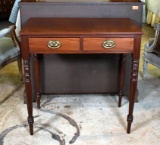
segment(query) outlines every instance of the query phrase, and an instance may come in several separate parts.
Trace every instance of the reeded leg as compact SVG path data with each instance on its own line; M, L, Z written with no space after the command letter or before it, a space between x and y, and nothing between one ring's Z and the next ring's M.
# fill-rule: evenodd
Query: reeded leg
M27 106L28 114L28 121L30 130L30 134L33 135L33 125L34 121L33 114L32 97L32 90L31 81L30 66L30 61L28 60L24 60L24 67L25 81L26 97Z
M118 107L121 107L121 102L123 94L124 83L125 71L126 56L126 54L121 54L120 57L121 57L120 60L120 71L119 86L119 96Z
M40 89L40 77L39 64L39 60L38 56L39 58L38 54L35 54L34 57L34 69L35 75L36 89L36 96L37 104L37 108L40 109L40 100L41 96Z
M143 78L147 77L146 76L147 68L148 62L146 61L145 54L143 56Z
M130 92L129 107L129 113L127 117L128 125L127 129L127 133L130 133L131 128L131 124L133 121L133 115L134 103L136 92L137 86L138 70L139 63L139 59L133 59L132 64L132 70L130 84Z

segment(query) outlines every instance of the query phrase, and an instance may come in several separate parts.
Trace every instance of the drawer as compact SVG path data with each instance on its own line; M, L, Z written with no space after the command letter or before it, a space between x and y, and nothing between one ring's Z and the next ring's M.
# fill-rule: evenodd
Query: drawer
M83 41L83 50L86 51L93 51L106 52L106 53L111 52L120 53L118 52L124 53L122 52L127 53L133 52L134 38L84 38Z
M54 53L59 52L61 53L66 52L64 53L68 52L72 52L79 51L80 49L80 39L78 38L29 38L29 48L31 53L37 53L35 52L42 53Z

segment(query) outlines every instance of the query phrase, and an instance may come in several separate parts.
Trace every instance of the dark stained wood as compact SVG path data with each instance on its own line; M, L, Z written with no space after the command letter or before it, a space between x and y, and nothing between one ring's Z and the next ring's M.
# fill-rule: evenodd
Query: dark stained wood
M39 56L40 55L36 54L34 56L34 68L35 72L34 70L35 74L36 88L36 94L37 108L40 109L40 100L41 96L40 89L40 74L39 69L40 71L39 66Z
M127 117L128 125L127 129L127 133L130 133L131 129L131 124L133 121L133 114L134 104L133 102L135 101L137 86L138 76L139 60L140 53L140 49L137 48L140 48L140 40L141 42L140 36L136 36L135 38L134 45L135 45L133 54L131 55L133 55L132 58L133 56L132 63L132 70L130 82L130 94L129 109L129 113Z
M65 52L69 52L68 47L70 48L70 52L75 52L80 50L80 38L30 38L29 40L30 50L28 50L32 53L50 53ZM52 40L55 40L60 42L61 43L61 47L57 49L53 49L48 47L48 42Z
M121 103L121 97L123 94L124 74L125 64L125 55L129 53L132 54L133 60L130 90L129 113L127 118L128 122L127 133L130 133L131 125L133 118L133 113L134 103L137 81L140 50L140 45L142 32L141 29L136 26L130 19L126 18L121 19L117 18L31 18L24 26L21 31L22 43L22 54L24 61L25 77L26 81L25 82L27 102L28 112L29 115L28 120L30 127L30 134L33 134L33 122L32 107L32 92L31 88L32 84L30 80L30 55L35 53L35 68L39 70L39 63L37 58L37 54L42 53L46 53L52 54L54 53L59 54L63 53L64 54L73 54L73 44L76 48L76 53L81 54L96 53L94 54L100 53L111 54L109 53L116 54L122 54L122 58L120 74L120 89L118 93L120 97L119 102L119 107ZM115 51L108 51L108 49L102 49L102 46L98 46L94 47L94 45L90 44L94 40L103 40L107 38L115 40L118 47ZM51 51L47 51L48 40L53 38L57 38L61 40L66 43L67 41L67 47L62 46L62 51ZM36 89L38 96L38 100L40 95L40 90L39 71L36 70L35 76L36 80ZM88 49L89 44L91 45L90 49L86 51L86 45ZM42 45L41 43L39 40L42 40ZM57 48L60 50L61 47ZM116 26L118 22L118 27ZM40 107L40 104L37 106ZM74 41L71 40L74 39Z
M45 54L41 56L40 62L41 64L41 89L42 93L48 94L63 93L74 93L78 94L87 93L114 93L118 92L118 88L117 79L119 75L118 72L118 65L119 55L115 55L111 54L106 56L105 54L88 54L80 55L70 54L66 55L60 54L53 54L51 55ZM21 18L22 28L29 18L36 17L68 18L72 17L73 18L131 18L140 28L142 25L142 18L143 2L102 2L99 0L95 2L91 0L72 0L73 2L69 2L70 0L65 0L65 2L61 2L64 0L57 0L59 2L54 2L56 0L51 0L52 2L20 2L21 14ZM131 66L131 55L127 53L126 59L126 63L124 91L124 96L129 97L129 93L130 89L129 86L130 82ZM75 67L72 78L67 76L68 72L72 71ZM138 10L132 10L133 6L138 6ZM31 66L34 66L33 56L31 59ZM60 73L57 71L60 65L62 69ZM31 67L31 74L35 73L34 72L33 67ZM63 61L66 63L67 70L65 69ZM50 79L50 74L53 74L53 79ZM87 67L83 69L83 74L81 69L86 65ZM33 97L37 93L33 90ZM92 73L96 69L98 73ZM67 82L71 82L69 86ZM33 84L33 89L36 86ZM110 68L111 65L115 67ZM33 75L32 75L32 79L34 80ZM95 82L95 76L97 79ZM86 84L87 86L82 85ZM54 90L52 89L54 86Z
M120 69L119 67L120 71L120 77L119 84L120 82L119 87L119 96L118 107L121 107L121 102L123 94L124 96L123 90L124 92L124 86L125 72L126 57L126 54L122 54L120 57Z
M30 134L33 135L33 125L34 121L33 114L32 97L32 87L31 80L30 65L30 55L28 49L28 37L26 37L24 36L21 40L22 48L23 46L22 51L22 57L24 64L24 69L25 85L26 95L26 99L28 114L28 121L30 130Z
M94 50L97 51L107 51L107 53L112 53L115 52L113 53L117 52L120 53L121 50L121 53L127 53L131 52L129 53L133 52L133 45L134 39L132 38L84 38L83 41L84 45L83 46L83 50L90 51ZM107 40L111 40L115 42L115 47L110 49L107 49L102 46L102 43Z
M66 37L72 36L76 37L76 35L82 35L86 34L87 36L92 35L92 37L101 34L101 38L103 34L105 36L106 34L119 35L116 37L120 37L120 35L128 35L127 38L132 34L141 34L141 31L138 26L136 26L133 22L133 21L128 18L80 18L30 18L23 28L23 31L20 33L23 35L41 35L46 36L44 35L51 36L58 36L63 34L63 37L68 36ZM74 26L75 27L70 27L70 26ZM38 30L40 29L41 31Z
M30 63L29 59L24 59L24 68L25 82L26 96L27 105L28 113L28 121L30 129L30 134L33 135L33 125L34 121L33 114L32 99L31 94L31 84L30 69Z

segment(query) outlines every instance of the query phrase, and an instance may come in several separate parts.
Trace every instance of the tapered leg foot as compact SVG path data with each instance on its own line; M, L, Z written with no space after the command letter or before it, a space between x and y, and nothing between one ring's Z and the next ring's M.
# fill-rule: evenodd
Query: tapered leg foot
M119 107L121 107L122 96L119 95L118 106Z
M128 123L127 129L127 133L130 134L131 127L131 123Z
M33 132L33 124L30 124L29 127L30 131L30 135L31 135L35 134Z
M40 109L40 93L37 93L37 108Z

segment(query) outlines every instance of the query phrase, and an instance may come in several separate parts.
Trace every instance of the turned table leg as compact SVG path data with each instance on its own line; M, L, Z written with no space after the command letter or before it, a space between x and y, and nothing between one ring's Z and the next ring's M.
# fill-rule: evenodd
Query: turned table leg
M30 134L33 135L33 125L34 121L33 114L32 97L32 91L31 80L30 67L30 63L29 59L27 60L28 59L24 60L24 69L25 81L26 97L27 104L28 116L28 121L30 130Z
M139 63L139 59L134 59L133 57L132 66L132 70L130 84L130 91L129 106L129 113L127 117L128 125L127 129L127 133L130 133L131 128L131 124L133 121L133 115L134 103L136 92L137 86L138 70Z
M132 56L132 68L131 72L130 87L130 91L129 106L129 112L127 118L128 124L127 129L127 133L130 133L131 129L131 125L133 121L133 116L134 102L135 100L137 87L138 75L139 64L140 52L141 36L136 36L134 39L134 50Z

